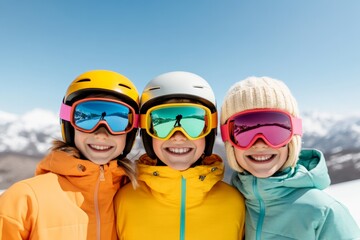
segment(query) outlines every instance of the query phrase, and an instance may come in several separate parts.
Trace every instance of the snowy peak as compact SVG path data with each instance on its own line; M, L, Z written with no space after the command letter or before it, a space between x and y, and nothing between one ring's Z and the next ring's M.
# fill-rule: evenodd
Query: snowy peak
M0 138L0 152L13 152L22 153L28 155L43 155L51 145L51 141L55 138L60 138L60 131L59 118L52 112L40 109L35 109L29 112L28 112L21 116L16 115L3 112L0 112L0 129L1 133Z
M303 143L305 147L310 147L317 148L325 152L334 153L339 151L348 150L360 150L360 114L349 115L347 116L342 116L333 114L313 112L306 112L302 114L303 118L303 128L304 130Z
M50 111L41 109L34 109L20 116L13 114L0 111L0 152L15 152L30 155L44 155L51 145L52 140L57 139L61 139L60 125L58 115ZM343 116L334 114L314 112L304 112L302 115L304 132L303 139L303 147L317 148L325 152L332 153L340 152L346 150L356 150L360 149L360 113L349 116ZM216 145L222 145L221 139L217 139Z

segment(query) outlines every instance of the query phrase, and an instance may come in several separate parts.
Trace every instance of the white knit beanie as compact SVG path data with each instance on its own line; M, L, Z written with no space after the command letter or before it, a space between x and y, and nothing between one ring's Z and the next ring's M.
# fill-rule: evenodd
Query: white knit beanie
M299 112L296 100L292 95L288 87L281 81L267 77L249 77L234 84L228 91L224 99L221 109L221 124L224 124L229 117L236 113L251 109L268 108L280 109L285 111L295 117L299 117ZM287 161L282 168L283 169L289 166L295 166L298 158L301 147L301 136L295 135L288 144L289 152L288 160ZM238 164L236 160L233 146L227 141L225 145L227 157L230 166L237 171L242 172L243 170Z

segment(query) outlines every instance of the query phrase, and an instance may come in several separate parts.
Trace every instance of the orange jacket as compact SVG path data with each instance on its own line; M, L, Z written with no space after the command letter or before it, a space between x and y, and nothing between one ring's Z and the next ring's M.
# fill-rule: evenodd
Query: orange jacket
M125 176L124 170L117 166L117 161L112 161L108 164L100 166L88 161L75 158L62 151L53 151L39 163L36 170L36 176L16 183L0 196L0 240L14 239L34 239L39 240L74 239L78 240L85 239L117 239L114 221L113 198L120 185L121 178Z

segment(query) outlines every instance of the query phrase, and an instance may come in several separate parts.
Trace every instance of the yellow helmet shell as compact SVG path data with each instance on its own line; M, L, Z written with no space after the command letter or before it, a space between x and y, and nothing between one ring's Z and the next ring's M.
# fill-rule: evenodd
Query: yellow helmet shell
M132 99L135 103L139 104L139 95L137 90L134 84L126 77L118 73L112 71L106 70L91 70L93 71L86 72L78 76L69 86L66 93L64 98L64 102L71 102L77 96L85 92L92 92L96 93L99 91L103 92L107 92L114 95L120 95L126 96Z

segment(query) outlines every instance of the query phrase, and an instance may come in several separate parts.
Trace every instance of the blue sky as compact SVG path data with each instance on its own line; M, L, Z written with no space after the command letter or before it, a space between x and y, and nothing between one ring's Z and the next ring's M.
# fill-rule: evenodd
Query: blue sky
M360 112L360 0L306 0L300 1L278 0L195 0L112 0L106 1L83 0L41 1L37 0L25 1L3 0L0 3L0 83L0 111L18 114L22 114L34 108L42 108L57 112L62 98L69 83L79 74L92 69L107 69L119 72L130 78L141 92L148 81L162 73L175 70L181 70L193 72L207 79L213 87L219 107L227 90L234 83L249 76L268 76L282 80L288 85L297 99L301 110L316 110L324 112L343 113Z

